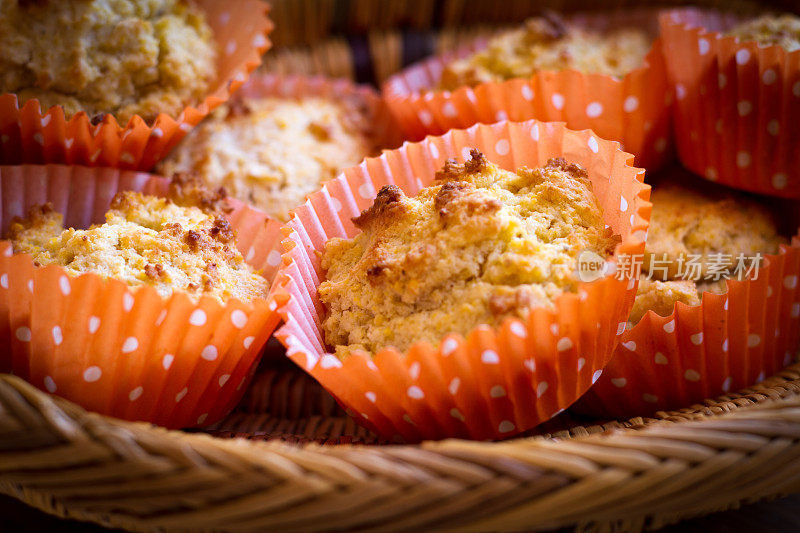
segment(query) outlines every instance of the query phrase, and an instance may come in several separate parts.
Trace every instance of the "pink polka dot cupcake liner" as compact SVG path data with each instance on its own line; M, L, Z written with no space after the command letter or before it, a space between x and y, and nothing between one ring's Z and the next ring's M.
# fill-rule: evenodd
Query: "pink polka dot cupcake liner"
M491 161L506 169L542 166L550 157L563 157L586 168L609 225L623 238L614 255L643 252L650 211L649 186L643 184L644 171L632 166L633 156L620 150L618 143L602 140L590 131L571 131L562 124L530 121L522 123L504 122L456 130L393 150L348 169L311 196L284 228L284 257L270 296L284 322L275 335L287 347L287 356L322 384L360 423L389 439L411 442L450 437L497 439L515 435L551 418L579 398L600 375L623 331L637 285L607 274L592 282L581 283L578 291L557 297L554 309L535 308L526 321L508 319L499 327L477 326L465 337L447 334L436 347L421 342L402 353L389 346L371 357L359 352L340 361L326 345L320 327L325 311L316 290L324 276L318 254L332 237L353 237L357 231L350 219L371 205L380 187L393 183L412 196L432 181L435 173L450 158L467 159L470 148L478 148Z
M800 198L800 152L797 147L800 136L800 51L787 52L780 46L761 47L754 41L742 42L734 37L725 37L722 33L742 21L735 16L692 8L669 11L660 17L669 81L675 92L674 124L679 157L685 166L706 179L744 190L781 197Z
M701 305L693 306L678 303L670 316L662 317L650 310L636 326L624 333L612 359L597 382L574 408L578 411L611 418L624 418L651 414L658 410L677 409L705 399L745 388L773 375L792 361L800 344L800 233L787 245L781 245L778 255L768 255L756 278L742 281L727 280L727 294L704 293Z
M37 387L75 402L90 410L124 419L147 421L174 429L216 422L235 406L254 370L264 346L279 320L265 298L246 303L233 299L223 304L207 296L194 303L182 292L163 299L152 287L131 288L123 282L90 274L71 276L60 266L35 267L29 254L14 254L9 241L0 241L0 337L6 348L0 356L0 371L19 375ZM4 233L14 216L25 216L30 206L50 201L69 227L85 227L102 221L116 192L130 190L156 195L165 194L169 185L166 179L139 172L63 165L0 166L0 219ZM229 221L238 234L238 245L247 261L271 280L280 261L280 225L262 213L232 200Z
M491 123L502 120L522 121L530 119L549 121L563 121L572 129L590 128L602 138L620 141L623 149L636 155L636 165L652 170L661 166L671 158L670 94L660 40L656 39L642 66L621 79L599 74L586 74L573 70L541 71L530 77L480 84L474 87L462 87L452 92L435 89L447 64L455 59L467 56L487 45L484 38L462 49L420 62L389 78L383 86L383 92L389 107L407 139L419 140L430 134L439 135L453 128L464 128L477 123ZM601 31L627 25L649 28L656 35L658 18L656 10L644 9L620 13L575 15L566 19L576 24Z
M38 163L60 163L142 170L150 169L159 161L199 122L232 94L261 62L261 56L270 46L268 35L274 26L267 16L269 5L259 0L238 0L234 2L220 2L213 0L196 0L205 13L219 50L216 79L212 82L210 92L197 107L188 106L176 117L161 112L151 125L137 115L131 118L127 125L119 124L114 116L107 114L99 124L93 125L89 116L84 112L77 113L68 120L59 105L43 111L37 99L29 99L21 108L16 94L0 94L0 164Z

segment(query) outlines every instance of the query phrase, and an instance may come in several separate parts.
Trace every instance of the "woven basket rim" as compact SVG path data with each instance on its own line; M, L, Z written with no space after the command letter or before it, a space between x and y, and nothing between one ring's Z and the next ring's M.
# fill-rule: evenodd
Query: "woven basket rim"
M617 419L609 422L621 423L623 427L615 427L612 431L635 431L651 425L665 423L669 425L703 421L711 418L728 416L742 410L757 409L768 403L794 405L794 394L785 395L786 385L797 384L798 388L797 395L800 400L800 361L797 361L762 382L733 393L726 393L693 405L670 411L656 411L650 416L638 416L623 420ZM179 434L188 438L205 434L202 430L189 432L168 429L146 422L128 421L104 415L87 410L68 400L41 390L12 374L0 373L0 386L25 391L26 395L36 399L36 404L41 405L49 399L57 407L77 416L91 416L115 425L132 425L141 430ZM496 444L523 441L529 439L563 439L568 434L564 431L529 436L519 436L497 441L477 441L466 439L445 439L449 441L469 443L481 446L491 446ZM425 441L415 444L386 444L380 446L392 446L416 448L438 441ZM223 440L249 440L243 437L224 438L208 435L208 437ZM708 404L724 405L722 412L715 412ZM576 426L580 427L600 428L607 424L598 423L587 426ZM595 438L609 431L604 432L595 432L586 436ZM326 447L335 446L351 446L348 444L325 444ZM319 445L311 443L295 445L302 447ZM747 398L749 402L738 402L742 398ZM586 438L570 436L569 438Z
M694 413L667 412L659 419L631 419L628 426L566 438L562 435L547 435L493 442L455 440L386 446L297 444L274 441L256 442L241 438L217 438L204 433L186 433L139 422L123 421L88 412L66 400L42 392L17 377L3 373L0 380L0 446L0 490L48 513L137 531L211 529L203 510L184 511L181 504L193 489L187 486L174 503L172 492L161 497L172 504L167 515L137 516L141 495L115 494L115 489L73 486L70 475L92 477L100 468L156 494L163 490L159 475L169 469L191 478L222 473L214 491L237 490L253 472L261 484L242 498L242 505L273 501L257 516L239 516L217 528L243 530L280 525L290 511L281 509L282 497L268 488L278 483L292 494L319 502L312 509L333 509L335 520L354 521L367 530L386 530L389 526L370 524L370 514L341 514L341 493L371 494L374 483L407 493L410 478L434 493L413 503L424 509L435 498L458 502L448 484L452 482L482 486L486 472L507 482L509 477L537 493L511 509L498 502L513 501L512 492L491 504L485 502L461 516L463 529L544 529L607 520L614 528L637 530L735 506L744 501L800 492L800 467L793 467L800 452L800 361L760 385L730 396L721 414L697 405ZM714 464L714 479L737 475L738 483L721 487L707 481L718 499L687 507L682 497L690 489L674 485L688 482L693 490L704 490L697 477L710 468ZM663 486L674 489L660 505L631 507L629 488L639 483L656 483L651 489ZM599 510L584 494L587 490L603 494L609 505ZM292 523L310 520L302 504ZM225 511L227 502L213 502L200 507ZM632 513L625 526L620 526L620 508ZM739 458L741 472L726 459L733 455ZM553 512L553 504L565 498L568 505ZM776 460L774 448L781 448L783 461ZM671 485L661 478L671 473ZM81 497L69 499L75 489Z

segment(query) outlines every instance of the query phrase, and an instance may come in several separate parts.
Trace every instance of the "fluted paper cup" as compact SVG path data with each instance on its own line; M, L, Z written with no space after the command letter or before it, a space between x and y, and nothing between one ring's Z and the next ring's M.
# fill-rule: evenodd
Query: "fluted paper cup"
M663 13L660 19L669 80L675 91L674 117L676 141L681 162L688 168L709 180L747 191L790 198L800 198L800 152L797 148L800 137L800 51L787 52L779 45L761 47L754 41L743 42L722 34L741 21L737 16L713 11L688 8Z
M643 170L632 167L632 156L619 150L617 143L602 140L590 131L574 132L559 123L528 122L474 126L403 146L344 171L299 207L285 229L283 261L270 295L284 323L275 335L287 348L287 355L320 382L359 422L388 438L409 441L454 437L493 439L511 436L543 422L574 402L599 377L624 329L638 280L618 280L610 273L590 283L581 283L577 292L564 294L555 300L553 309L533 308L527 321L508 319L499 327L477 326L466 337L447 335L436 347L420 342L402 353L388 346L371 358L360 351L340 361L325 344L320 327L325 312L316 291L324 276L318 255L331 237L352 237L358 232L350 219L372 204L379 187L393 182L411 196L430 183L447 158L468 158L470 147L482 151L490 161L505 169L542 166L550 157L563 157L586 168L608 225L623 238L614 255L643 253L650 212L649 187L643 184Z
M0 241L0 336L6 348L0 359L0 370L18 375L40 388L75 402L90 410L130 420L142 420L173 428L201 425L220 419L236 404L279 317L264 298L245 303L232 299L223 304L207 295L195 302L180 291L164 299L150 286L132 288L118 280L104 279L92 272L72 277L60 266L35 267L30 254L14 254L9 241ZM169 186L166 179L139 172L62 165L0 167L1 223L5 232L13 216L25 216L29 207L51 201L56 211L63 213L66 227L85 227L101 221L117 191L130 190L157 195L165 194ZM229 221L238 234L238 245L246 260L270 280L279 262L280 225L262 213L233 201Z
M531 119L563 121L572 129L590 128L601 137L619 141L623 149L636 155L636 164L653 171L671 158L670 97L660 40L655 41L642 66L630 72L622 79L600 74L586 74L573 70L537 72L533 77L482 83L474 87L463 87L451 92L436 89L443 70L452 60L470 55L486 46L486 40L482 39L460 50L422 61L389 78L383 86L383 92L389 107L407 139L417 141L430 134L437 135L453 128L464 128L477 123L491 123L501 120L521 121ZM619 13L577 15L566 19L578 25L602 31L628 25L650 28L654 35L657 31L657 11L652 8Z
M788 245L782 245L778 254L767 256L755 279L728 280L726 294L705 293L700 304L693 307L678 302L670 316L663 317L650 310L636 326L624 333L611 361L600 379L576 405L578 411L606 417L623 418L651 414L658 410L676 409L731 391L748 387L774 374L792 361L800 344L800 291L797 286L800 273L800 234Z

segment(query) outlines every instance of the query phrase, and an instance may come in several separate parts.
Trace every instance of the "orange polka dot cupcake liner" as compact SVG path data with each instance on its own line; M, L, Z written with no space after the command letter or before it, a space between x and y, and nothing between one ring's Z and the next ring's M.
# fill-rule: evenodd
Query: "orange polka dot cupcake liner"
M30 99L20 108L17 94L0 94L0 164L38 163L59 163L141 170L148 170L164 157L189 131L247 80L249 75L261 62L261 55L271 46L268 36L274 25L267 16L269 5L259 0L238 0L234 2L220 2L213 0L196 0L205 13L219 50L217 77L211 84L211 91L197 107L187 106L177 117L161 112L151 125L137 115L132 117L126 125L119 124L114 116L106 114L101 123L93 125L86 112L79 112L67 120L60 105L43 111L37 99Z
M586 74L573 70L541 71L529 78L482 83L474 87L462 87L452 92L435 89L446 65L455 59L466 57L487 46L484 38L457 51L422 61L389 78L383 86L383 92L389 107L407 139L419 140L430 134L439 135L452 128L464 128L477 123L491 123L501 120L523 121L530 119L565 122L572 129L590 128L601 137L621 142L623 149L636 155L636 165L654 170L672 158L671 139L670 94L660 40L656 39L642 66L621 79L599 74ZM599 15L577 15L566 18L569 22L601 31L622 26L636 26L649 29L656 35L658 18L656 10L645 9Z
M675 93L674 124L679 158L685 166L706 179L744 190L781 197L800 198L800 152L796 149L800 136L800 51L787 52L779 45L762 47L754 41L743 42L734 37L722 36L724 32L742 21L735 16L692 8L669 11L661 15L660 21L669 79Z
M222 418L238 401L279 318L264 298L246 304L234 299L223 304L208 296L194 303L183 292L164 299L151 286L133 289L123 282L89 273L71 277L60 266L35 267L29 254L14 254L9 241L0 241L0 338L6 347L0 358L0 371L15 373L41 389L75 402L89 410L125 419L147 421L170 428L204 425ZM30 206L51 201L56 211L64 214L65 227L85 227L102 221L116 192L130 190L156 195L165 195L169 183L166 179L139 172L61 165L0 166L1 220L4 233L14 216L25 216ZM239 247L248 262L271 280L280 261L280 225L260 212L232 200L229 221L237 233Z
M579 411L606 417L621 418L651 414L658 410L675 409L732 391L739 390L759 382L776 373L792 361L800 344L800 290L797 285L800 274L800 233L787 245L781 245L778 255L768 255L754 280L727 280L727 293L720 295L705 292L700 305L692 307L679 302L670 316L662 317L650 310L636 326L624 333L611 361L600 379L574 408Z
M314 377L361 423L389 439L409 442L450 437L497 439L515 435L551 418L579 398L598 379L623 331L637 285L605 274L595 281L580 284L578 291L557 297L553 309L535 308L526 321L508 319L499 327L477 326L466 337L447 335L436 347L421 342L402 353L387 347L371 357L359 352L340 361L324 342L321 326L325 311L316 291L325 274L320 267L320 254L326 242L333 237L352 237L358 232L350 220L372 204L381 186L394 183L410 196L432 182L435 172L450 158L468 159L470 148L478 148L491 161L506 169L542 166L550 157L562 157L585 167L604 211L607 224L623 238L609 267L619 254L642 253L650 215L649 186L643 184L644 171L632 166L633 156L620 150L618 143L602 140L590 131L571 131L561 123L527 122L480 125L411 143L350 168L308 198L285 227L283 260L270 295L284 323L275 334L287 349L287 356Z

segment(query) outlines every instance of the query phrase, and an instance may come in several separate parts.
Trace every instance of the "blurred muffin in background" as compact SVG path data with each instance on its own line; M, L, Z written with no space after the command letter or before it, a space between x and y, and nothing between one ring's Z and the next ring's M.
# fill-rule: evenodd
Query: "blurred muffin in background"
M43 111L55 105L62 106L67 118L83 110L91 117L111 113L121 125L137 114L150 123L160 113L176 115L187 105L197 104L208 91L210 82L216 75L217 50L212 31L200 9L190 2L183 0L75 0L32 2L10 0L0 2L0 93L17 93L21 106L29 99L38 99Z
M220 108L196 128L157 168L158 173L169 176L177 172L190 172L199 177L210 187L223 187L230 195L266 212L279 220L288 220L290 210L302 204L307 194L317 189L323 182L333 178L344 168L358 164L363 158L375 154L377 146L372 134L372 118L366 102L354 95L337 98L306 96L296 98L266 97L241 97Z
M502 33L490 40L486 48L468 57L454 61L445 67L439 83L439 89L452 90L464 85L471 86L487 82L529 77L541 70L555 70L574 69L584 73L604 74L620 78L641 65L652 44L652 39L642 30L631 27L623 27L605 34L571 25L555 14L546 14L545 16L528 19L523 27Z

